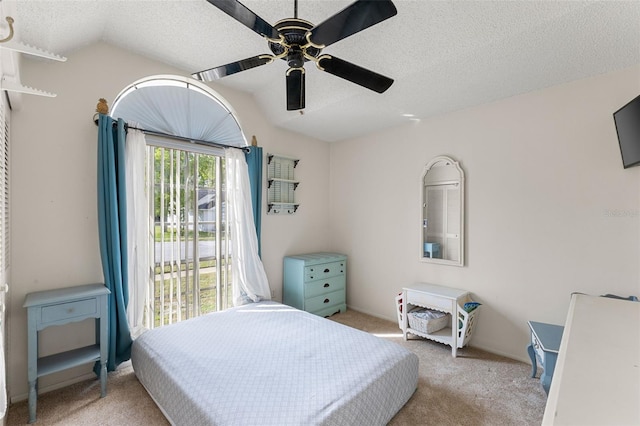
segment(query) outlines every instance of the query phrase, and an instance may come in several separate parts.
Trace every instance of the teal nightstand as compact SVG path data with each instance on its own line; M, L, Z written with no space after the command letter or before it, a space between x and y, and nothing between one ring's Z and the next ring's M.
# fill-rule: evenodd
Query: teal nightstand
M532 373L531 377L535 377L537 370L536 358L539 361L544 370L540 378L544 390L548 394L558 355L560 345L564 328L563 326L530 321L528 322L531 332L531 343L527 346L527 350L532 362Z
M86 285L31 293L27 295L23 306L27 308L28 322L28 371L29 393L28 397L29 411L29 423L36 422L37 381L39 377L88 363L100 361L101 398L106 396L106 382L107 376L106 365L108 353L108 295L110 291L102 284L90 284ZM96 344L44 357L38 359L38 332L50 326L67 324L84 320L90 318L96 318Z

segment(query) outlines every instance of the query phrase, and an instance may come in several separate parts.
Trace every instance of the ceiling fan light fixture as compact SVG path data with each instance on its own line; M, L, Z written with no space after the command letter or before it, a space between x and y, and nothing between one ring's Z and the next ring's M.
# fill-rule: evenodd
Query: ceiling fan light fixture
M289 111L301 110L305 108L305 69L301 67L299 68L289 68L286 73L286 87L287 109Z
M313 61L320 70L380 93L384 92L393 83L392 79L330 55L321 55L322 50L327 46L350 36L396 15L397 11L391 0L358 0L319 24L315 25L297 17L297 0L294 0L294 18L282 19L272 26L253 12L236 0L206 0L211 4L266 39L273 55L261 55L192 74L194 78L210 81L272 62L276 59L284 59L289 66L286 76L287 98L287 110L299 110L304 108L305 82L304 62Z
M302 68L305 60L302 50L299 48L291 48L287 56L287 62L290 68Z

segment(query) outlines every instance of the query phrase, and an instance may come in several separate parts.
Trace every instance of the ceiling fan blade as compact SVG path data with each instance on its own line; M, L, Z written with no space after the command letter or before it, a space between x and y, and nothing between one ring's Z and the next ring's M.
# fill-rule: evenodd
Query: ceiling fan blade
M267 64L273 61L275 57L273 55L260 55L249 58L224 65L194 73L191 75L196 79L203 81L213 81L229 75Z
M397 11L391 0L359 0L339 12L313 28L309 31L308 38L313 44L325 47L336 42L396 15Z
M305 109L305 72L304 68L289 68L286 75L287 106L287 111L297 110Z
M206 0L211 4L235 19L253 31L259 34L273 39L277 39L280 37L278 31L270 24L261 18L241 3L235 0Z
M394 80L369 70L330 55L323 55L318 58L317 65L320 70L327 72L379 93L383 93L393 84Z

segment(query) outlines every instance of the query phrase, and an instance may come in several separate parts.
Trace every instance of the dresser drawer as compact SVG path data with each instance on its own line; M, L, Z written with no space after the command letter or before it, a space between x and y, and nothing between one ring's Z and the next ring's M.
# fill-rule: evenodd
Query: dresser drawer
M76 317L85 318L92 315L98 316L98 308L96 298L80 300L71 302L45 306L42 307L41 312L41 323L44 324L62 321L71 320Z
M314 311L308 311L316 315L317 315L325 318L341 312L346 312L346 305L342 304L338 304L340 305L334 305L320 310Z
M304 268L304 277L305 281L311 281L328 278L339 275L343 275L345 272L345 261L338 261L334 262L308 266Z
M344 304L345 300L344 291L342 290L332 292L305 300L305 310L310 312L317 311L324 308L339 304Z
M305 283L305 297L309 298L321 295L335 291L345 289L346 280L344 276L339 276Z

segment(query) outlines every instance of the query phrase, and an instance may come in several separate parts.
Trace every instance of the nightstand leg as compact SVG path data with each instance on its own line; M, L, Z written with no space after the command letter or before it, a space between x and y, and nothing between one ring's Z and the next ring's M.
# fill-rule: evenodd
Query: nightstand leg
M29 388L28 398L29 414L29 423L34 423L36 419L37 391L38 372L37 371L38 347L37 314L40 312L33 308L28 308L27 331L27 362L28 366L27 371L27 376Z
M407 293L405 290L402 295L402 314L401 312L402 323L403 337L406 342L408 340L407 336L408 320L407 314L408 308L407 297Z
M101 398L105 397L107 393L107 371L108 349L108 323L107 319L108 315L108 304L106 296L101 299L102 305L102 313L100 319L96 319L96 340L100 347L100 362Z
M536 376L537 371L537 367L535 351L532 344L527 345L527 350L532 362L532 371L531 376L532 378Z
M540 377L543 388L548 395L553 376L554 371L557 358L557 353L547 353L545 357L545 364L543 365L544 369L543 373Z
M457 303L457 299L453 301L451 309L451 314L452 344L452 355L455 359L457 356L457 348L458 328L458 324Z
M101 362L100 376L101 384L101 397L105 397L107 393L107 369L106 362Z
M29 417L29 424L36 423L36 415L37 393L37 379L36 379L29 382L29 393L28 397Z

